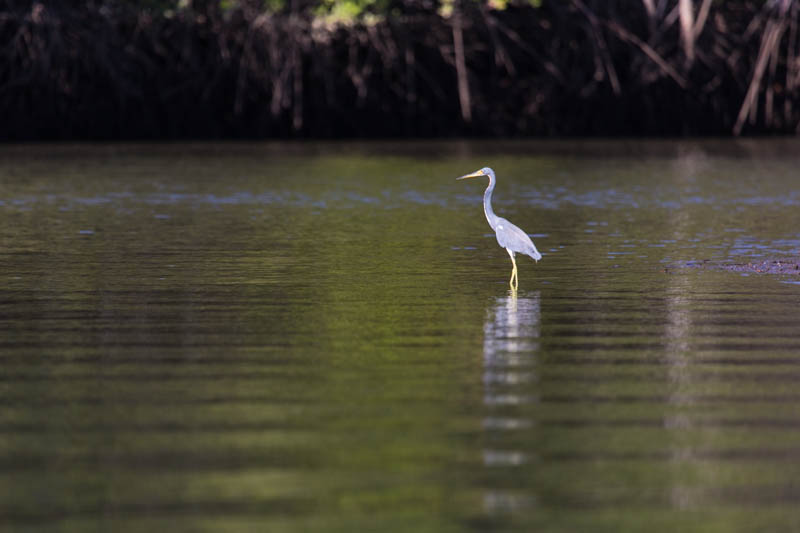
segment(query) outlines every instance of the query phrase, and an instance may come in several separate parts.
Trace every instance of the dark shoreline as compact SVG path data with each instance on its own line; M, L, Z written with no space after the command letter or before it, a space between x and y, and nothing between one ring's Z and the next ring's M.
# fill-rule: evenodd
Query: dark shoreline
M16 2L7 0L0 17L0 141L72 140L121 140L468 137L661 137L755 135L797 135L800 119L799 8L795 1L713 3L690 45L681 36L679 20L669 13L647 14L640 3L571 1L543 1L540 8L514 4L504 10L492 10L482 3L466 4L450 18L424 9L342 26L325 26L308 11L267 13L242 7L223 12L216 1L168 15L117 2Z

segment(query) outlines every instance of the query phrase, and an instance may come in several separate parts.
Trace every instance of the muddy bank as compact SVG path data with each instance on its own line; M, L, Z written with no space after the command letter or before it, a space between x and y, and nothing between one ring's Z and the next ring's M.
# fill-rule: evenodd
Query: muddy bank
M787 275L800 277L800 257L778 258L757 261L737 263L727 263L709 260L695 261L687 262L679 266L682 268L686 268L708 270L720 270L748 274L762 274ZM674 267L672 270L679 267Z

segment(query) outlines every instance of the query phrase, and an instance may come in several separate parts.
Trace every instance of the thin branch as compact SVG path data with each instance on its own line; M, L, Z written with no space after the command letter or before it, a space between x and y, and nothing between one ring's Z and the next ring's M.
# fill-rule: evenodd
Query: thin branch
M739 136L746 120L751 111L755 111L755 107L757 102L757 97L760 87L762 78L767 65L770 58L778 44L786 27L786 20L782 18L779 20L769 19L766 29L763 36L756 64L747 93L740 109L740 111L733 129L733 134Z
M706 22L709 13L712 0L703 0L703 4L701 6L696 19L692 32L693 36L695 40L699 37L702 32Z
M604 24L622 39L635 45L656 64L660 67L663 72L674 80L681 88L686 89L688 85L687 81L671 66L649 45L614 22L609 21Z
M694 16L692 0L679 0L681 39L688 64L691 65L694 59L694 44L695 38L693 30L694 26Z
M466 123L470 123L472 118L471 107L471 102L464 51L462 19L460 8L458 8L454 14L452 28L456 69L459 100L462 118Z

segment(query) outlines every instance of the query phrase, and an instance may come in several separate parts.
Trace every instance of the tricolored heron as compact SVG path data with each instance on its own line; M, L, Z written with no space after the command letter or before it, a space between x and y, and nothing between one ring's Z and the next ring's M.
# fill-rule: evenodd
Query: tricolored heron
M491 198L496 182L495 172L490 168L484 168L458 178L456 180L479 177L488 177L489 184L484 194L484 211L490 227L495 231L497 240L500 246L506 249L511 258L513 267L510 282L511 289L516 290L518 286L517 266L515 260L515 251L527 255L537 261L541 259L541 255L530 238L524 231L507 220L494 214L491 204Z

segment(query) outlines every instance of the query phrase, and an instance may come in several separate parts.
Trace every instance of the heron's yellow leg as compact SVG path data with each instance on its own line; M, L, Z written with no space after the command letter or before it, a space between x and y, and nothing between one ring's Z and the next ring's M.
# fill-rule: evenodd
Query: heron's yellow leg
M517 268L513 252L507 249L508 252L511 258L513 267L510 280L510 286L512 290L516 290L518 286L518 275Z

